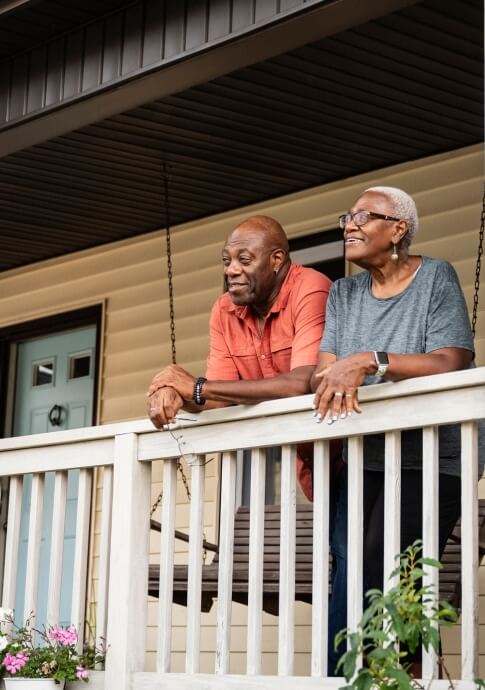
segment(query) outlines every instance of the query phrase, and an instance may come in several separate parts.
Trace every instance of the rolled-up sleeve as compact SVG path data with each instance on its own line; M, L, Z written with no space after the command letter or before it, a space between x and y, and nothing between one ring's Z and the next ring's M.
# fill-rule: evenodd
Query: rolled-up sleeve
M212 308L210 322L210 342L209 355L207 359L206 378L210 380L238 380L240 377L236 366L228 348L222 327L219 301L217 301Z
M291 369L303 366L315 366L317 362L320 342L325 324L325 315L327 300L331 283L325 276L321 275L318 283L313 290L304 295L299 302L295 314L295 333L292 345L291 360Z

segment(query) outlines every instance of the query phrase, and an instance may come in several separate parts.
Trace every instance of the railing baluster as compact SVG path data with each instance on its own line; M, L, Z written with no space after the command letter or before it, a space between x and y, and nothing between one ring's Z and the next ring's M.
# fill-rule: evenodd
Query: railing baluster
M32 478L28 539L24 609L24 621L28 618L32 612L36 612L39 575L39 564L40 546L42 522L45 479L44 474L36 473Z
M113 480L113 470L112 466L105 466L103 469L103 480L101 514L98 577L97 604L96 609L96 637L98 645L106 644L108 607L108 589L110 562L110 551L112 520Z
M401 436L399 431L385 433L385 464L384 525L384 566L383 570L384 578L383 583L384 593L399 583L399 575L394 576L391 580L390 575L395 569L398 564L396 557L401 551L400 536L401 504Z
M229 672L230 654L230 644L232 597L234 536L234 523L237 457L236 452L223 453L222 460L220 531L219 558L218 589L216 648L216 656L215 671L219 674L225 674Z
M438 560L439 556L439 443L438 426L423 428L423 557ZM427 652L423 646L422 653L422 669L423 679L437 678L437 656L430 646ZM433 587L430 598L430 606L439 599L439 574L437 569L424 565L424 571L423 584Z
M186 673L198 673L200 661L200 632L202 571L203 559L204 494L205 476L205 456L198 456L191 465L191 499L190 508L188 584L187 589L187 640Z
M323 677L327 676L328 613L329 567L329 502L330 494L329 489L330 477L329 473L330 461L330 450L328 441L317 441L314 445L313 484L313 570L312 593L312 653L311 670L312 676Z
M170 672L171 662L172 609L174 565L175 536L176 503L177 481L177 466L175 460L164 460L163 467L163 489L160 546L160 575L159 590L157 670L162 673Z
M294 624L296 529L296 446L284 445L282 449L281 474L281 512L280 529L279 616L278 675L285 676L293 675L294 669Z
M10 480L7 531L5 553L5 559L3 589L2 598L2 607L13 610L15 605L16 585L17 584L18 556L20 537L21 511L22 504L23 482L23 476L12 476Z
M105 687L120 690L130 690L132 686L132 672L143 670L146 650L147 594L147 582L149 543L149 517L151 478L150 463L138 461L138 436L132 432L115 436L114 451L112 529L110 556L108 640L109 650L106 660Z
M76 522L76 530L73 575L73 586L71 608L71 622L79 632L78 647L81 651L84 635L85 605L86 586L89 545L89 530L91 506L92 469L80 469L79 475Z
M247 674L252 675L261 674L262 630L263 577L264 571L264 533L265 511L265 483L266 457L264 449L256 449L252 450L251 465L250 520L249 549L248 598L247 653Z
M461 676L463 680L474 681L478 676L479 647L478 642L478 613L479 609L478 568L478 438L476 422L464 422L461 428L461 489L462 493L461 502L461 538L462 550L461 569L462 583L467 583L462 588L462 618L461 629L462 669Z
M59 623L63 555L64 549L64 541L65 519L68 474L67 471L58 471L55 473L54 486L54 493L50 560L48 594L47 607L47 621L49 625L55 625Z
M351 631L355 631L362 616L363 604L363 440L361 436L349 437L348 444L348 536L347 557L348 561L347 588L347 626ZM357 663L361 666L362 660L358 658Z

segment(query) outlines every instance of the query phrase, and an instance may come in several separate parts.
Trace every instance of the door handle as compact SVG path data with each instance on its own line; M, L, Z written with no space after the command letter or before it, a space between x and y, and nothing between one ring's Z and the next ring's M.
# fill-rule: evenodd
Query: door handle
M52 426L60 426L62 422L62 415L64 408L61 406L56 404L50 409L48 416L49 421Z

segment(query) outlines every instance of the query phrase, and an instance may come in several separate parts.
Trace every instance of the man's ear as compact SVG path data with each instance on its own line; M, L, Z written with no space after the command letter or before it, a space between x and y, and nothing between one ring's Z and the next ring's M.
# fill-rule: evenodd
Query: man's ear
M271 259L272 263L272 267L276 275L287 257L287 252L282 249L276 249L272 251Z

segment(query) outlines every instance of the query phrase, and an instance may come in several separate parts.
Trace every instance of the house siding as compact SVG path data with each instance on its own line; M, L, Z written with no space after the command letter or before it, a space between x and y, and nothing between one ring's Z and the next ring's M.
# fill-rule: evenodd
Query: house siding
M450 260L457 269L470 310L472 306L483 181L482 146L473 146L453 152L388 168L174 228L172 238L178 363L196 374L204 373L208 342L208 318L211 305L222 289L220 255L223 239L237 223L254 213L264 213L278 219L292 238L335 227L337 215L347 208L364 188L377 184L400 186L415 197L420 217L420 226L413 251ZM99 422L104 423L136 418L145 415L145 392L152 374L171 359L168 293L164 230L144 236L4 273L0 277L0 327L103 302L105 311L100 389ZM310 608L299 602L296 607L296 650L295 673L308 674L310 667ZM245 664L245 632L247 608L234 604L231 671L243 672ZM208 466L205 536L210 541L216 541L218 460L214 457ZM210 673L214 666L216 604L211 612L203 615L201 671ZM265 673L276 673L277 655L277 618L264 614L263 663ZM174 606L173 671L183 671L185 636L185 608ZM452 677L458 677L460 645L459 626L445 634L444 647ZM149 602L147 669L154 670L155 656L157 601ZM485 291L482 287L476 346L477 364L485 366ZM177 527L188 529L188 502L181 484L178 491ZM90 586L90 600L96 599L98 534L96 524ZM153 501L161 488L161 467L156 463L153 468ZM482 568L480 622L485 627L485 576ZM151 542L152 560L157 560L158 538L154 535ZM97 481L96 512L100 509L101 474ZM480 675L485 676L485 647L482 647ZM185 548L177 544L177 561L183 562Z

